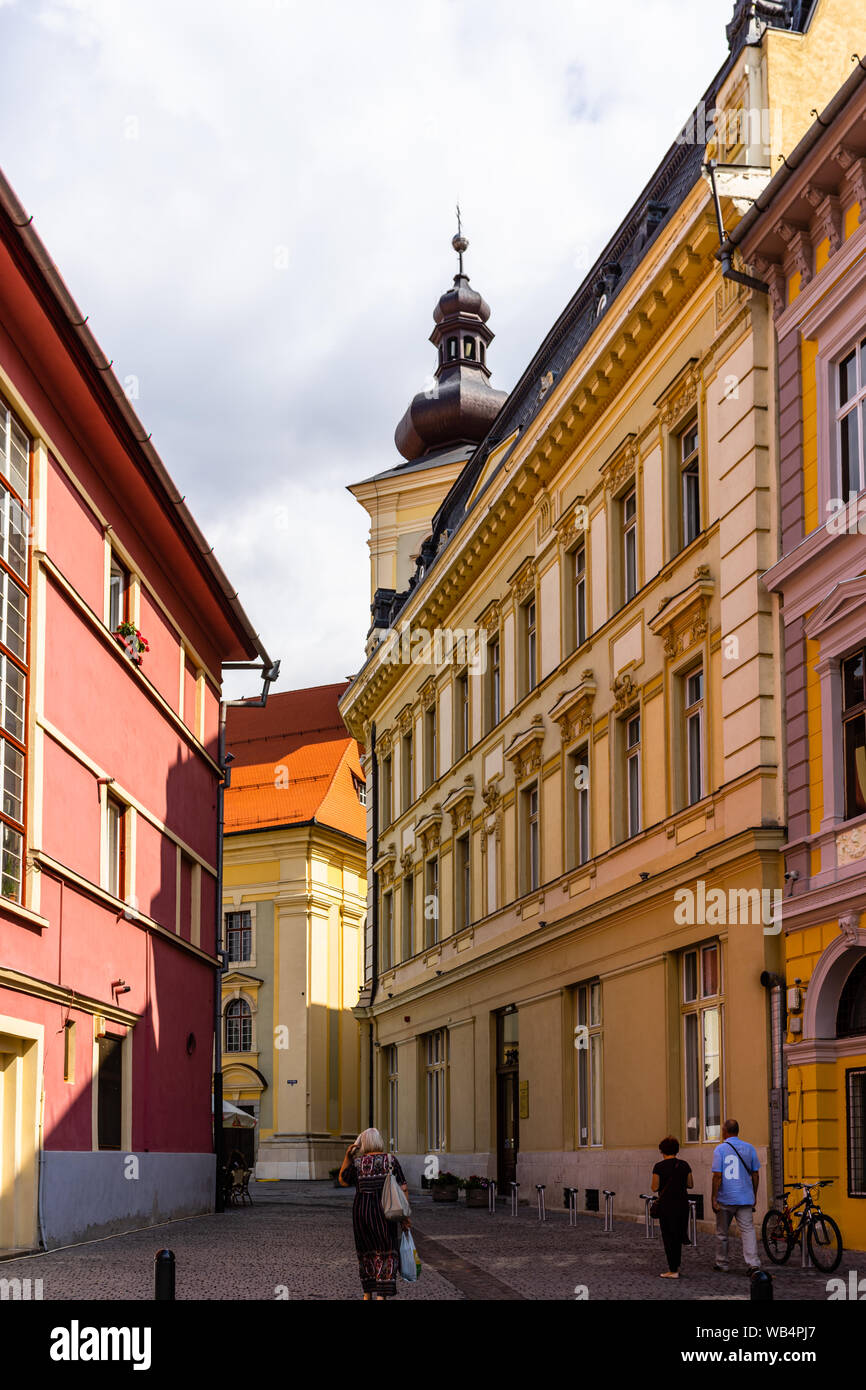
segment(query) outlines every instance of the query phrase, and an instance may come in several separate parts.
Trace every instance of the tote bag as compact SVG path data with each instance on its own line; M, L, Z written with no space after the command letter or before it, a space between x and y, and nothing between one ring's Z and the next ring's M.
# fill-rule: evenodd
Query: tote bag
M393 1173L389 1173L386 1177L383 1186L381 1196L381 1205L385 1218L390 1221L398 1221L411 1215L411 1207L401 1187Z

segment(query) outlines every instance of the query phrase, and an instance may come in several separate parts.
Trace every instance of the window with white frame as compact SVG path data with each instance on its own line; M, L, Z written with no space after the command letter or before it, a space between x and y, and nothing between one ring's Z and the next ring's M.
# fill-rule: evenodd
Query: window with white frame
M108 625L111 632L116 632L122 623L130 620L130 604L131 580L129 572L116 555L112 552L109 575L109 608Z
M636 595L638 588L637 521L636 488L633 488L621 499L623 576L623 600L626 604Z
M225 941L229 963L240 963L252 960L252 911L247 909L226 912L224 916Z
M701 528L699 442L698 427L695 421L679 434L680 485L680 531L681 547L685 548L699 535Z
M866 647L841 662L842 712L842 740L844 779L844 817L850 819L866 812Z
M625 719L625 762L626 820L627 838L640 833L642 820L641 767L641 717L638 712Z
M252 1013L249 1003L240 997L229 1001L224 1010L225 1026L224 1048L226 1052L249 1052L253 1051Z
M106 888L115 898L125 898L127 807L110 794L106 800Z
M447 1088L448 1056L448 1033L446 1029L440 1029L424 1036L425 1052L426 1112L427 1121L426 1140L427 1152L442 1152L446 1147Z
M836 414L839 482L842 502L847 503L852 495L857 495L866 485L866 468L864 464L864 436L866 432L866 337L838 363Z
M705 792L704 753L704 670L700 667L682 676L685 731L685 789L688 806L702 799Z
M24 858L24 832L28 583L28 511L32 441L5 402L0 397L0 706L0 777L2 781L2 802L0 806L0 895L21 902Z
M722 1085L722 1003L721 948L717 941L684 951L681 957L682 982L683 1074L683 1092L685 1107L684 1130L686 1142L707 1142L721 1139Z
M577 1065L577 1138L579 1147L599 1146L603 1143L602 1120L602 1035L601 982L593 981L579 986L575 992L575 1049Z

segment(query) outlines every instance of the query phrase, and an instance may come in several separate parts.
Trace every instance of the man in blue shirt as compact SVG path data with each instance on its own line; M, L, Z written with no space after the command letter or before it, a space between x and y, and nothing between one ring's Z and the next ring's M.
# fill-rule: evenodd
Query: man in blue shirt
M715 1148L712 1163L712 1206L716 1216L717 1257L714 1269L728 1271L728 1238L731 1221L736 1217L742 1241L743 1255L750 1272L760 1269L754 1220L760 1166L756 1150L752 1145L739 1139L738 1121L729 1119L723 1125L723 1141Z

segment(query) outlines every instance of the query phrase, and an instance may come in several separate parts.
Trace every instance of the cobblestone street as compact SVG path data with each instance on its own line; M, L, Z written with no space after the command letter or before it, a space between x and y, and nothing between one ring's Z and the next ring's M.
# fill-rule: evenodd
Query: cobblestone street
M321 1182L251 1184L253 1206L190 1219L0 1264L0 1279L41 1279L43 1300L151 1300L154 1252L165 1246L176 1252L178 1300L361 1299L351 1222L352 1193ZM572 1229L564 1212L552 1211L541 1225L533 1208L522 1207L515 1219L503 1204L493 1218L487 1210L433 1203L429 1194L413 1193L413 1224L424 1271L418 1284L397 1283L399 1300L569 1300L582 1285L589 1300L748 1300L749 1288L736 1239L731 1242L731 1274L713 1272L714 1237L700 1232L696 1251L686 1250L681 1281L659 1279L664 1260L660 1239L646 1241L643 1224L618 1220L611 1235L603 1233L601 1220L582 1214ZM773 1270L776 1300L826 1300L826 1275L800 1269L798 1249L787 1267ZM866 1277L866 1254L847 1251L835 1278L853 1269Z

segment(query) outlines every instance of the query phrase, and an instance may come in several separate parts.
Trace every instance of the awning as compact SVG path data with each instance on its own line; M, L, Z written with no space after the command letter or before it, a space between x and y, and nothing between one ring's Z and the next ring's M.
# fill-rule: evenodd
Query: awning
M257 1124L255 1117L224 1099L222 1108L223 1116L223 1128L253 1128ZM212 1099L212 1114L213 1112L213 1097Z

